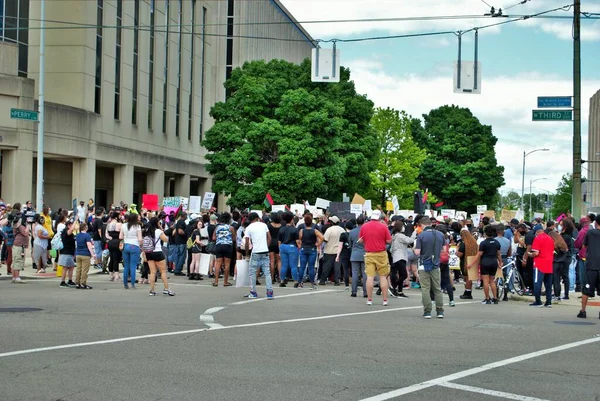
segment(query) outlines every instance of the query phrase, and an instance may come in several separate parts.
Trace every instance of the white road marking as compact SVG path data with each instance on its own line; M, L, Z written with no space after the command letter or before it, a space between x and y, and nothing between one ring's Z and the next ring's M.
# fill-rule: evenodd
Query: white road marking
M145 339L157 338L161 337L191 334L221 330L262 326L283 323L291 323L353 316L375 314L406 310L421 309L423 306L410 306L412 307L393 308L389 308L359 312L322 316L303 318L253 323L207 328L152 334L138 336L118 338L89 342L60 345L0 353L0 358L64 349L74 348L117 343ZM457 306L462 304L479 303L478 300L473 302L465 302L457 303ZM600 340L599 336L596 340Z
M566 344L551 348L534 352L495 362L434 379L374 396L360 401L382 401L387 400L411 393L419 391L433 386L440 385L484 372L490 370L542 356L566 350L580 346L595 343L600 341L600 336L588 339Z
M207 310L202 314L205 315L203 314L210 315L211 315L217 312L226 308L227 307L214 307Z
M280 295L275 295L275 300L277 299L291 297L310 295L316 295L325 293L338 292L344 292L340 290L318 290L320 291L300 292L294 294ZM230 305L240 305L268 300L265 296L261 298L253 299L231 303Z
M459 384L446 382L438 384L439 386L471 392L508 399L512 400L523 401L549 401L547 400L532 397L498 391L475 387Z
M206 325L210 328L216 329L217 328L222 328L224 327L220 324L214 322L214 317L211 315L217 312L226 308L227 307L214 307L207 310L199 317L200 321Z

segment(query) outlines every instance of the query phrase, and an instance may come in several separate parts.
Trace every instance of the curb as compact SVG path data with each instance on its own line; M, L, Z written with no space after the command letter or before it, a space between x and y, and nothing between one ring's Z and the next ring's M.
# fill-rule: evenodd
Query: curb
M578 299L570 299L567 301L562 301L557 303L553 303L552 306L565 306L576 307L580 308L581 304ZM533 296L521 296L512 294L509 296L509 300L513 300L514 301L531 303L535 301ZM593 306L589 303L588 304L589 306Z

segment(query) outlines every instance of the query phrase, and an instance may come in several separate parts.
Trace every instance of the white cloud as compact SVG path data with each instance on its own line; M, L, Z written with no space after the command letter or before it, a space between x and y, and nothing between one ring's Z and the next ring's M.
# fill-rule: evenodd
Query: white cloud
M483 18L484 14L491 10L479 0L454 0L450 1L428 0L411 1L407 0L282 0L283 4L288 8L298 21L361 19L378 18L398 18L432 16L450 16L461 15L474 17L466 19L454 19L419 21L407 21L307 24L303 25L315 39L327 39L343 37L375 31L383 31L393 34L439 31L456 31L501 22L500 18ZM536 27L561 39L571 40L571 20L561 20L533 18L526 21L516 22L511 26ZM543 1L533 1L512 8L505 13L509 15L530 15L566 5L570 2L563 0L545 0ZM583 18L582 29L582 40L600 40L598 25ZM600 4L586 4L582 11L591 12L600 12ZM481 34L499 33L505 26L482 29ZM559 11L553 14L563 16L573 16L572 8L570 12ZM518 1L504 2L504 6L514 5ZM494 0L487 3L493 4L499 2ZM497 8L503 5L498 3Z
M385 73L381 64L376 60L352 60L345 64L350 67L358 92L365 93L380 107L391 107L405 111L415 117L419 117L433 109L449 103L469 108L482 123L492 126L494 135L498 138L496 153L499 163L505 167L505 188L517 189L520 193L522 170L522 152L540 148L548 148L552 151L545 153L539 152L527 157L526 176L526 191L530 179L546 178L535 183L535 188L554 191L563 174L572 171L572 122L533 122L531 110L537 107L537 96L569 96L572 92L571 81L535 72L524 73L513 76L486 77L484 69L481 95L454 94L452 73L435 76L412 74L393 76ZM587 157L587 133L590 97L600 88L600 81L582 81L582 129L583 159Z

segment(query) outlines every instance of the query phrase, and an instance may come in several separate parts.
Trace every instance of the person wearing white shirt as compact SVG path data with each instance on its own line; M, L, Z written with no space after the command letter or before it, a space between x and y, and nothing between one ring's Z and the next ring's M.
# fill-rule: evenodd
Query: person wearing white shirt
M270 270L269 250L268 245L272 242L267 224L263 223L257 213L249 213L248 220L252 223L245 229L245 247L246 255L248 255L251 241L252 245L252 252L249 263L250 294L247 295L248 298L258 298L256 287L256 275L258 270L262 269L266 281L267 299L274 299L272 284L272 280Z

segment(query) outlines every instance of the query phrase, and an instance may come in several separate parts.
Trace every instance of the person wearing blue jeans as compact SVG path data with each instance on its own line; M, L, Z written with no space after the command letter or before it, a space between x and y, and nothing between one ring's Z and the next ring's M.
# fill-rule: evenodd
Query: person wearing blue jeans
M174 253L176 258L174 261L175 263L175 267L174 272L176 275L179 274L183 274L182 271L186 258L186 245L184 244L178 244L173 246L175 247Z
M301 248L300 253L300 266L297 274L299 281L301 281L308 266L309 277L311 285L311 290L317 289L315 273L315 266L317 261L318 251L323 241L323 235L317 228L314 223L312 214L308 213L304 215L304 224L299 226L298 239Z
M249 298L258 298L256 287L256 275L258 270L262 269L266 281L267 299L274 299L270 269L269 246L271 242L271 238L268 226L263 222L256 212L249 213L248 220L252 223L245 229L245 239L244 248L247 255L249 252L250 241L252 244L252 254L250 258L249 268L250 292L247 296Z
M307 248L303 247L300 251L299 256L300 264L297 273L297 277L303 277L308 268L309 279L311 284L315 284L315 266L317 258L317 248Z
M293 279L295 281L294 288L302 287L302 276L298 276L298 264L299 252L298 248L300 244L298 231L294 224L294 216L289 212L283 213L282 220L287 224L279 228L277 241L279 246L279 251L281 262L281 277L283 278L287 277L288 270L290 271ZM285 287L286 285L284 281L282 281L279 287Z
M124 268L123 275L123 283L125 288L128 288L128 278L131 277L131 287L135 289L136 271L140 258L141 251L139 246L137 246L130 244L124 244L123 255Z

